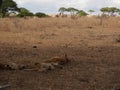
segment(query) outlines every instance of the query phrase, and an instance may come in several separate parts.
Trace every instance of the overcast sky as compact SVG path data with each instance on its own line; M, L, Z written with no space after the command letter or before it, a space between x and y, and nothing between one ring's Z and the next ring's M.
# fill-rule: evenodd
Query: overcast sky
M92 9L98 12L98 11L101 7L105 7L112 6L120 8L120 0L15 0L19 7L24 7L35 13L36 12L42 12L50 14L58 13L58 9L61 7L67 7L65 8L69 7L73 7L81 10L82 9L88 11L90 9Z

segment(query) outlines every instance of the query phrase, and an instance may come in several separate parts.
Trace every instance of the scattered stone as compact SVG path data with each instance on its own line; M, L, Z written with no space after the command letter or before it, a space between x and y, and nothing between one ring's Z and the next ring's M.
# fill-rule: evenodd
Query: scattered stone
M37 48L37 46L33 46L33 48Z
M92 26L88 26L87 28L92 29L93 27Z

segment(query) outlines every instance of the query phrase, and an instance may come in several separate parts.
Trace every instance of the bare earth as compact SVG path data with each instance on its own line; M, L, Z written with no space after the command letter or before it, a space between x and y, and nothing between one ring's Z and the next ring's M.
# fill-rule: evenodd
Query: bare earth
M61 69L57 69L44 73L33 71L28 71L12 70L14 71L6 70L0 70L0 85L6 84L10 84L10 87L4 90L120 90L120 42L117 42L118 39L120 39L120 18L110 18L103 20L103 25L100 25L100 20L97 18L82 18L75 19L65 18L43 18L39 19L35 18L31 19L20 19L16 18L8 19L9 18L4 19L0 19L0 61L5 63L12 62L19 64L32 65L36 62L40 62L55 56L60 56L64 55L64 51L67 54L71 62L67 64Z

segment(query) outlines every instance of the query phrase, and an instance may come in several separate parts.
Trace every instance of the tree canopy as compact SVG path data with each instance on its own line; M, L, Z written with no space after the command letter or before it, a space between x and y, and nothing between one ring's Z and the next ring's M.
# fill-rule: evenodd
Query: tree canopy
M38 12L34 15L40 18L43 17L48 17L48 15L45 15L47 14L40 12Z
M120 13L120 9L119 9L115 7L104 7L99 10L102 12L104 13L102 14L107 14L109 16L114 16L116 12L117 13L119 14Z
M62 14L63 15L66 10L66 8L64 7L60 7L59 10L60 14Z
M91 14L96 11L93 10L91 9L87 11Z
M34 16L34 14L25 8L19 8L19 14L17 16L21 17L30 16Z
M5 15L11 12L15 12L19 10L18 9L16 2L12 0L2 0L0 1L1 3L1 8L0 6L2 15L3 17L7 16Z
M76 13L80 16L87 16L88 14L84 11L82 10L80 10Z
M71 7L67 8L66 10L72 14L70 15L74 15L76 11L77 13L79 10L75 8Z

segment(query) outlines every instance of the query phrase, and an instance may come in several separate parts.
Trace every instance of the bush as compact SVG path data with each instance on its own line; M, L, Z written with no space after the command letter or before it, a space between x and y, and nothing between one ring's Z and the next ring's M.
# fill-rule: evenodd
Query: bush
M81 10L76 13L80 16L87 16L88 15L85 11Z
M20 17L33 16L34 16L34 14L25 8L19 8L19 14L16 16Z
M49 16L44 13L39 12L34 15L40 18L43 17L47 17Z
M27 13L23 14L21 13L17 15L17 17L21 17L30 16L34 16L34 14L32 13Z

